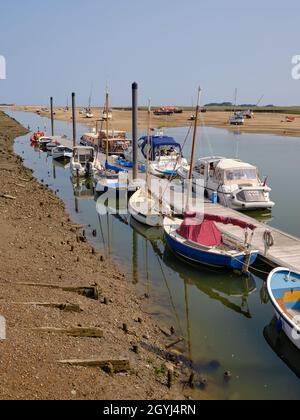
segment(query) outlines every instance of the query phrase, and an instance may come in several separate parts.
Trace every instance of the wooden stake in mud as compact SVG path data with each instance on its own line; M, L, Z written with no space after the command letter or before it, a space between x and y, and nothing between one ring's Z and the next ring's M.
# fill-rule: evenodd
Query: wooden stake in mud
M64 328L46 327L43 327L39 328L34 328L34 331L45 333L66 335L72 337L83 337L98 338L102 338L103 336L103 332L101 329L93 327L76 327Z
M51 117L51 135L54 136L54 119L53 104L53 97L51 97L50 100Z
M132 85L132 130L133 152L133 178L135 181L138 177L138 85L135 81Z
M72 114L73 132L73 147L77 146L76 145L76 109L75 98L75 94L73 91L72 96Z
M108 364L112 365L114 373L115 372L125 372L130 370L130 363L128 359L113 360L95 359L75 359L71 360L62 360L57 363L64 364L66 364L72 366L98 367L102 369L106 367L107 367Z

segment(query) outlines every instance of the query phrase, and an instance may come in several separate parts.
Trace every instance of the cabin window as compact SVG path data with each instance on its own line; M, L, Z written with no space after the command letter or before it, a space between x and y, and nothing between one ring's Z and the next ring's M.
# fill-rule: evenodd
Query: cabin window
M257 174L256 169L245 169L247 168L243 169L227 170L225 172L225 179L228 181L251 180L255 179L257 178Z
M206 175L205 174L205 165L203 164L201 164L195 167L195 171L199 173L202 176Z

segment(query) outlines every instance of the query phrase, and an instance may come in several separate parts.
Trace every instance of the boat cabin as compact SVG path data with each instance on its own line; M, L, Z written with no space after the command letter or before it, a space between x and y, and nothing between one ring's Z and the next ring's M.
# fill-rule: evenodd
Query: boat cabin
M218 157L211 158L204 158L199 160L196 164L194 170L202 179L203 177L209 185L216 188L221 185L252 186L259 183L259 178L257 168L254 166L236 159L229 159Z
M166 136L150 136L149 140L150 144L150 161L158 160L161 158L168 158L166 157L175 158L178 156L182 156L182 150L181 145L174 140L174 138ZM147 135L139 140L139 146L143 155L146 160L147 157L147 153L148 139Z
M93 147L79 146L75 146L73 150L73 156L74 162L78 162L79 163L83 166L85 166L87 162L94 162L95 155L94 153L94 149Z

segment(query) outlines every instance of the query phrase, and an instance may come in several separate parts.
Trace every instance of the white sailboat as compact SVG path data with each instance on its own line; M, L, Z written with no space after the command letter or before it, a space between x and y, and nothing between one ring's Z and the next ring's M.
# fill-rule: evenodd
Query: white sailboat
M146 149L145 148L146 156L146 184L130 197L128 208L129 212L134 219L143 224L154 227L158 227L163 226L164 215L171 213L170 209L151 194L150 185L150 162L149 162L151 150L150 151L151 145L150 129L151 123L151 112L150 103L149 101L148 114L148 131Z
M125 190L129 192L133 192L136 191L136 187L134 185L130 185L128 179L128 171L116 165L114 162L110 163L109 161L110 143L111 143L109 133L110 133L109 126L109 121L110 120L106 119L106 126L105 147L106 159L105 166L95 172L94 177L94 186L96 192L101 193L109 191L118 192L121 190ZM108 114L109 106L109 95L107 90L106 97L106 111Z
M93 118L94 116L94 115L91 109L92 93L92 89L91 87L91 92L89 98L89 102L88 106L85 111L85 117L89 119Z
M244 125L245 121L245 117L243 112L240 112L236 110L237 106L237 96L238 92L236 88L235 90L235 100L234 111L232 115L230 116L229 120L229 124L232 125Z

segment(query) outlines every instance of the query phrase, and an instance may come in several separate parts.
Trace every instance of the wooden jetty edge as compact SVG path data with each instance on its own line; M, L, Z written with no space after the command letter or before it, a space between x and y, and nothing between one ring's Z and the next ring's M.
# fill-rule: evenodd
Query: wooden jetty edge
M205 212L222 216L239 218L239 219L253 224L258 227L255 231L252 243L253 248L259 249L259 256L264 262L273 267L282 266L286 267L292 270L300 271L300 239L257 220L247 215L232 209L223 206L219 204L213 204L209 202L204 203ZM224 232L243 240L243 230L237 227L230 225L222 225L222 229ZM274 245L266 249L264 235L266 231L270 231L274 241Z

